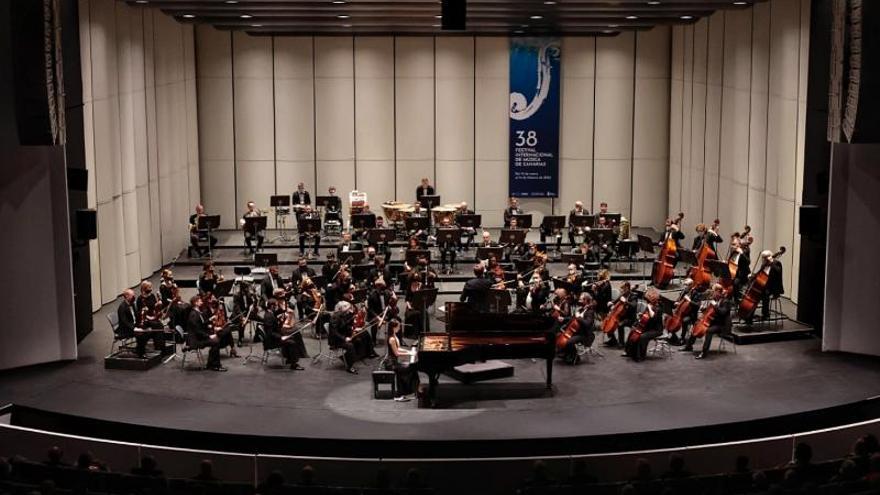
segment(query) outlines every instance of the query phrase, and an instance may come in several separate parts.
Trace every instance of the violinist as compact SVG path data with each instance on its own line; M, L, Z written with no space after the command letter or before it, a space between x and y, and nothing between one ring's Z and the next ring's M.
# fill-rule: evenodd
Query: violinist
M330 331L328 339L329 345L338 348L343 349L344 353L341 357L347 372L353 374L357 374L358 372L354 365L358 354L355 342L369 339L369 334L364 332L359 335L365 335L365 339L355 339L354 330L354 322L355 318L354 307L349 301L340 301L336 305L330 321ZM369 349L372 350L371 344Z
M550 295L550 288L548 283L545 278L545 271L543 266L539 266L534 269L527 284L523 280L522 276L518 275L517 280L518 286L516 296L516 304L518 308L523 308L528 311L540 312L541 308L547 301Z
M162 304L167 306L173 297L173 289L178 286L175 284L172 270L168 269L163 269L161 273L161 281L159 287L159 291Z
M264 300L274 297L278 289L285 290L285 284L279 273L279 267L274 265L269 267L267 276L261 281L261 290ZM282 295L282 297L287 297L286 295Z
M626 333L625 331L626 327L632 327L637 317L637 294L632 289L630 282L624 282L620 288L620 294L617 300L607 304L609 309L618 301L625 305L623 314L619 321L617 329L617 336L612 335L605 343L606 346L613 347L621 346L626 343L625 337Z
M367 296L366 307L367 305L367 320L371 326L370 334L373 343L377 342L377 336L380 326L389 322L392 318L396 318L398 313L397 302L397 297L393 290L387 288L384 278L380 277L374 281L372 288Z
M625 347L627 356L631 357L634 361L639 362L645 359L650 341L663 334L663 320L662 312L659 307L659 293L656 289L652 288L645 293L645 298L646 307L635 324L627 341Z
M476 213L473 210L469 209L467 202L461 202L455 214L455 223L461 228L462 236L466 240L463 247L465 251L468 251L471 245L473 244L476 233L476 229L473 227L462 226L460 223L460 215L472 215ZM459 253L462 247L459 243Z
M569 227L568 238L570 243L574 248L576 245L576 237L584 235L590 229L587 227L579 227L575 226L575 218L582 216L589 215L589 212L584 208L582 200L576 201L573 209L569 213L568 219Z
M594 329L596 318L595 307L595 303L592 297L585 292L580 294L573 312L572 318L576 323L575 333L567 342L565 347L559 351L565 362L573 365L579 363L580 357L577 348L578 344L587 348L591 347L595 338Z
M322 308L324 301L324 297L311 278L306 277L302 279L300 287L301 291L297 299L297 305L299 312L300 319L314 318L316 312ZM318 330L322 327L318 326Z
M345 265L336 273L336 277L328 286L325 292L326 304L328 308L335 307L336 304L344 300L354 292L354 286L350 274Z
M326 260L321 269L321 273L324 279L328 281L332 281L338 271L339 271L340 267L339 261L338 261L334 252L327 253Z
M576 264L569 264L567 268L567 274L562 281L570 287L572 292L572 297L578 297L582 291L582 287L584 280Z
M206 369L224 372L228 370L220 363L220 344L219 335L215 334L210 331L205 313L204 303L201 296L193 296L190 301L191 310L187 322L187 346L192 349L200 349L206 347L210 347L208 358L206 365Z
M258 209L253 201L248 201L246 207L248 208L239 221L239 224L242 228L244 232L245 241L248 250L252 255L257 251L261 250L265 235L265 231L261 229L254 230L247 228L246 218L255 218L264 216L262 212ZM256 249L253 245L254 238L256 238Z
M247 321L258 309L259 300L255 292L255 287L249 283L240 283L233 296L233 314L230 319L238 333L238 343L239 347L243 344L245 328Z
M263 330L264 348L268 350L280 348L283 357L291 370L301 370L305 369L297 363L300 357L304 357L305 353L301 332L294 335L285 334L284 328L289 316L292 320L292 314L288 314L281 306L281 302L271 297L267 302L266 309L262 315L252 315L253 319L260 322Z
M203 264L203 270L197 281L197 286L199 294L202 295L206 293L214 293L216 286L216 284L223 281L223 277L219 274L215 274L215 268L213 262L209 261Z
M136 353L139 358L143 358L145 355L146 344L152 334L139 331L135 306L136 296L133 290L126 289L121 293L122 299L117 309L118 327L116 331L117 337L127 339L136 338ZM157 345L156 339L153 346ZM162 344L164 348L164 340Z
M784 292L783 281L782 277L783 273L783 268L781 262L774 257L774 253L768 249L761 252L761 268L768 276L766 285L761 295L761 317L764 321L770 318L770 300L779 298ZM751 325L753 321L753 315L745 319L746 325Z
M518 199L515 197L511 197L509 200L508 205L503 214L504 224L504 228L516 228L511 225L511 220L513 217L513 215L519 215L523 213L519 206Z
M232 335L234 325L228 320L225 305L222 300L217 298L212 294L208 294L204 300L204 307L208 310L206 314L210 331L217 336L218 344L219 348L229 347L229 357L238 357L233 340Z
M553 291L552 296L548 298L546 302L541 306L541 310L556 320L558 327L562 327L571 315L571 303L569 294L567 290L563 288L558 288Z
M680 332L673 333L668 340L671 345L685 345L689 330L698 319L700 304L704 297L706 291L703 286L695 284L691 278L685 278L682 282L684 287L677 301L674 306L674 311L684 304L688 304L689 308L682 319Z
M214 236L209 234L208 231L198 229L198 218L206 215L204 206L198 203L195 207L195 213L189 216L190 241L193 248L200 257L204 257L210 252L208 248L200 246L199 242L202 241L207 240L211 250L216 246L218 239Z
M296 370L304 370L298 363L299 358L307 358L308 354L303 339L302 332L295 328L296 320L294 311L286 300L282 299L277 299L276 318L280 325L280 335L273 336L280 339L280 345L284 356L291 369ZM283 291L278 290L279 295L284 295Z
M485 277L485 270L482 264L479 263L474 265L473 269L474 277L468 280L465 284L460 297L460 301L466 303L473 310L477 312L489 312L488 299L489 290L492 286L492 280Z
M347 253L351 251L363 251L363 245L358 242L354 242L350 233L347 232L342 234L342 238L340 244L338 245L336 255L338 259L343 260L347 257Z
M696 355L696 359L702 359L707 356L714 335L728 332L731 327L731 302L725 295L725 290L723 286L717 283L713 285L710 299L707 302L705 311L711 307L715 307L715 313L704 337L702 348L701 352ZM694 343L698 337L691 335L682 351L692 351Z
M313 240L313 256L319 256L320 233L314 232L305 232L301 231L298 233L299 241L299 254L301 257L305 256L305 244L307 239L310 238ZM302 220L310 220L319 219L320 217L318 213L314 211L310 205L306 203L301 213L297 217L297 221ZM307 192L306 194L306 201L308 199Z
M162 304L158 296L153 290L153 283L147 280L143 280L140 285L140 293L135 303L135 307L138 317L138 327L145 330L154 330L150 333L156 348L164 351L164 336L162 330L166 327L161 320L161 312Z
M368 271L367 280L368 285L373 285L377 279L381 278L386 281L391 281L391 273L386 265L385 256L377 256L374 261L374 266Z
M309 278L309 279L313 278L317 275L314 270L308 266L307 260L303 257L300 257L297 262L297 267L292 271L290 279L291 284L297 289L299 289L305 279Z

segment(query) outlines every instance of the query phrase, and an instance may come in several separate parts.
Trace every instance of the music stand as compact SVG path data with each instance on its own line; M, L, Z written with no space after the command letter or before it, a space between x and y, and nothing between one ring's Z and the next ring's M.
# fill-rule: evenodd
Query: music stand
M368 276L371 269L374 268L374 265L370 263L365 264L357 264L352 267L352 278L356 281L361 281L366 280Z
M677 250L679 257L679 261L691 265L697 265L697 258L696 253L697 252L682 248Z
M315 234L319 234L321 229L321 220L318 218L299 218L297 224L297 228L300 235L304 234L308 235Z
M358 304L362 303L366 301L367 293L368 292L366 288L356 289L352 291L352 304Z
M609 245L613 243L613 229L607 228L595 228L584 234L586 239L590 239L593 243L600 244L603 242L607 242Z
M580 228L592 228L595 224L595 216L591 215L584 214L582 215L577 215L571 216L569 220L570 222L569 227Z
M637 242L640 250L642 254L642 277L644 280L646 276L645 271L645 262L647 258L646 253L654 254L654 241L650 237L639 234L637 234Z
M431 251L424 249L411 249L406 251L405 256L405 261L411 268L417 265L419 259L423 258L427 259L430 265L431 259Z
M340 264L348 264L352 266L361 262L364 258L364 250L351 250L346 252L341 253L339 257Z
M440 204L440 195L423 195L419 200L419 202L423 208L430 210Z
M461 230L457 227L446 227L442 228L437 228L436 235L437 243L452 243L456 244L460 242L461 236Z
M487 297L487 301L490 313L507 313L512 300L510 293L507 289L498 289L492 288L488 290Z
M316 207L327 208L329 204L339 202L341 205L341 199L337 196L331 196L327 195L325 196L317 195L315 202Z
M372 213L360 213L358 214L352 214L350 220L350 225L355 229L359 230L363 230L375 227L376 223L376 215Z
M208 237L209 257L213 259L212 248L212 230L219 228L221 215L205 215L197 217L197 230L207 231Z
M253 237L254 242L256 242L258 232L266 230L267 220L267 216L254 216L252 217L245 217L244 219L245 221L244 230L251 233ZM256 254L257 249L255 246L254 250L254 254Z
M374 245L378 245L382 243L386 243L395 239L395 229L391 228L370 228L367 232L367 239L369 244Z
M674 311L674 307L676 302L662 295L661 295L659 300L660 302L660 308L663 313L670 315L672 315Z
M508 228L502 228L499 238L499 243L503 244L518 245L523 244L525 240L526 234L526 230L523 228L510 229Z
M510 216L517 219L517 227L523 229L527 229L532 227L532 214L515 214Z
M422 311L422 330L424 334L430 331L429 320L427 312L427 308L433 305L436 301L438 289L434 288L435 289L422 289L411 293L412 299L412 307L421 307Z
M481 227L481 214L463 214L459 216L457 222L460 227L471 228L477 229Z
M420 230L424 231L428 229L430 224L429 216L423 217L409 217L404 220L405 229L408 231L416 231Z
M268 241L271 243L278 239L283 241L287 241L286 232L286 217L290 212L289 208L291 204L290 196L284 195L270 195L270 207L275 208L275 215L276 229L280 229L280 233L274 238Z
M581 253L563 253L561 256L561 262L566 265L573 264L579 267L583 266L585 262L586 256Z
M730 268L726 260L721 260L707 259L704 264L704 265L710 272L721 280L726 282L731 280Z
M529 260L518 259L513 261L515 268L516 273L523 273L529 270L533 266L533 262L530 258Z
M215 285L214 294L218 299L222 299L230 294L234 284L236 280L232 279L230 280L226 280L219 282Z
M487 246L478 246L477 249L476 258L480 260L488 259L494 254L495 259L499 261L503 258L503 248L499 246L485 247Z
M254 267L262 267L277 266L278 262L278 257L277 253L256 253L254 259Z
M603 215L602 214L596 215L605 217L607 224L614 226L619 226L621 220L622 214L620 213L607 213Z

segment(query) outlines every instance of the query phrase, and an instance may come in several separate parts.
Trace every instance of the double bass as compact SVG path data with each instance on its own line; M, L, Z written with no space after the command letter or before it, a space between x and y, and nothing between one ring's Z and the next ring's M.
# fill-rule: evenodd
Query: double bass
M769 279L769 265L766 260L762 260L761 268L752 276L741 300L738 310L738 314L741 319L748 319L752 317L758 305L762 299ZM771 255L774 260L786 252L786 247L780 247L779 251Z
M673 234L674 232L670 231L657 258L654 262L652 272L652 284L656 287L661 289L666 287L674 277L674 272L678 257L677 252L677 246ZM677 217L671 224L678 225L685 215L680 211Z
M692 267L688 275L694 282L695 286L703 286L708 285L711 281L712 276L710 270L704 266L707 259L717 259L717 255L713 249L709 246L708 239L709 233L714 231L720 224L720 219L715 219L711 228L708 228L703 234L703 240L700 248L697 254L697 264Z

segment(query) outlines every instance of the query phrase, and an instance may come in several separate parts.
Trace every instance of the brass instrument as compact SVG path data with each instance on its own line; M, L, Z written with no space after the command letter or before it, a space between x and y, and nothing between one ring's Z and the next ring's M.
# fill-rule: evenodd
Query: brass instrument
M452 223L454 219L455 212L457 211L457 208L452 207L448 206L437 206L431 210L435 225L439 225L443 223L443 220L448 219Z
M630 232L631 224L629 219L625 217L621 217L619 228L619 240L626 240L630 238Z

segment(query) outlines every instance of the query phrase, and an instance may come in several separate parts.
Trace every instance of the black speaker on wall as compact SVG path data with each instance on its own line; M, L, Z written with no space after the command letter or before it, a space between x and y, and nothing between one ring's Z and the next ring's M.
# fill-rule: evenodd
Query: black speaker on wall
M441 0L442 30L466 30L466 22L467 0Z
M76 212L75 239L81 241L85 241L97 238L97 227L96 210L92 209L78 209Z
M822 211L820 207L815 205L802 205L799 210L799 234L814 239L820 239L824 236L825 228L822 216Z
M15 20L11 25L11 34L13 57L16 119L20 145L53 145L49 105L49 88L47 82L47 70L46 39L44 35L44 6L42 1L26 0L9 1L11 18Z

